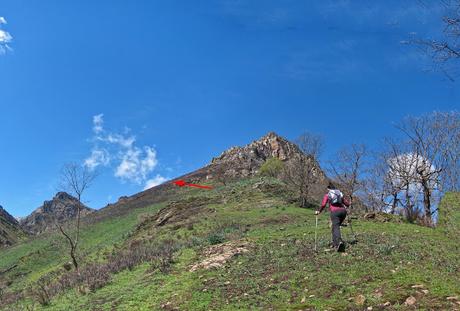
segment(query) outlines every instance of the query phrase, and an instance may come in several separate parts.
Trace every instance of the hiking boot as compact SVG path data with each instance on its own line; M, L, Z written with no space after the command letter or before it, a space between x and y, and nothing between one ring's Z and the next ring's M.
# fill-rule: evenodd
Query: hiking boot
M340 243L337 248L337 252L344 252L345 250L345 244L344 242L340 242Z

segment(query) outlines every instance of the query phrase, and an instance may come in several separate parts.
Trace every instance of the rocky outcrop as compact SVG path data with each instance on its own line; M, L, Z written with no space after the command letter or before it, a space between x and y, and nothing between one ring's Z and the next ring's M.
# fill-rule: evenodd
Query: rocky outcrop
M43 205L37 209L28 216L20 220L21 227L26 231L33 234L39 234L51 229L56 228L56 223L61 224L74 219L77 217L79 203L77 199L70 195L64 192L59 192L51 201L45 201ZM81 216L84 217L93 211L93 210L81 204Z
M24 233L21 228L17 220L4 209L0 205L0 248L2 247L9 246L15 243L20 237L24 235Z
M209 172L207 179L214 179L219 175L224 175L229 178L236 178L247 177L255 175L266 160L273 157L281 160L287 162L299 157L304 157L309 161L314 161L307 158L297 146L289 141L273 132L270 132L265 136L243 147L233 147L223 153L218 157L213 159L210 165L206 167ZM319 180L326 177L320 168L318 163L314 163L318 168Z

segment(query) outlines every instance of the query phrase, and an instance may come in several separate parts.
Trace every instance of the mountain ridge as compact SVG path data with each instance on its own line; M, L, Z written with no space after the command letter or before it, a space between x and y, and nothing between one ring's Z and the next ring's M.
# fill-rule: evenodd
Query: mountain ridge
M25 235L23 231L20 226L19 222L0 205L0 247L10 246L14 244L21 236Z
M77 208L79 203L76 198L65 192L58 192L53 198L52 200L46 201L29 215L21 219L19 223L23 230L32 234L36 235L55 228L55 222L62 224L77 217ZM83 217L93 212L94 210L82 204L81 207L81 216Z

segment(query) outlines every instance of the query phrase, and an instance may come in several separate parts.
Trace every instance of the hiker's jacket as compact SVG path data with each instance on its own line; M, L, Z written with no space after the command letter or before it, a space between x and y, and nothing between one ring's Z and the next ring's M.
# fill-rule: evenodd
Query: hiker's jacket
M342 199L342 203L340 204L330 204L329 199L328 193L326 193L322 201L321 207L319 211L322 212L323 210L329 202L329 207L331 212L340 211L345 210L345 206L348 207L350 206L350 203L348 199L344 197Z

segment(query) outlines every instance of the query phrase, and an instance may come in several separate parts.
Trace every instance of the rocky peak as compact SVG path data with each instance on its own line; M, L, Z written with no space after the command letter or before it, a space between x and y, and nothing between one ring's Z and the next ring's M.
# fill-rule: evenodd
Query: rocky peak
M55 223L63 223L76 218L78 213L79 202L76 198L65 192L58 192L52 200L44 202L42 206L38 208L28 216L20 220L20 223L23 229L31 233L36 234L55 228ZM81 205L81 213L82 217L92 212L92 210L84 205Z
M11 215L0 205L0 248L14 244L23 233L17 220Z
M11 215L0 205L0 219L3 221L13 225L17 225L19 224L17 220Z
M218 157L213 159L211 163L216 163L240 160L243 159L251 159L255 161L261 160L264 161L271 157L275 157L285 161L301 153L301 152L297 146L289 141L273 132L271 132L263 137L243 147L233 147L223 153Z
M261 138L243 147L233 147L222 153L220 156L213 159L210 165L206 167L208 174L205 179L212 179L223 172L224 175L230 178L246 177L254 175L257 173L261 165L269 158L274 157L286 162L292 159L305 156L297 146L293 143L273 132L271 132ZM318 171L321 171L318 165Z

